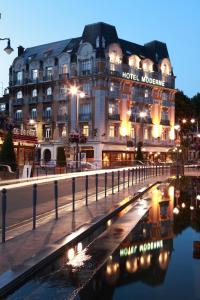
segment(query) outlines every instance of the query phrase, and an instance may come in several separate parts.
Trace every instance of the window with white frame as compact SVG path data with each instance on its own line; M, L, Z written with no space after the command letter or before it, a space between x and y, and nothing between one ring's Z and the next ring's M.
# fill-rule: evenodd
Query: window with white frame
M109 115L118 114L119 112L118 105L117 105L113 103L109 103L108 111Z
M48 87L46 91L47 96L51 96L52 94L52 88L50 87Z
M82 88L84 92L86 95L90 95L91 93L91 84L90 83L86 83L82 85L84 86Z
M161 138L163 141L167 140L167 130L165 129L163 129L161 136Z
M112 124L110 127L109 125L109 137L115 137L115 128Z
M135 128L133 126L130 131L130 138L135 139Z
M38 70L39 69L33 69L32 72L32 78L33 80L37 80L38 78L38 73L39 75Z
M83 136L84 134L87 138L89 135L89 126L88 125L84 125L83 128Z
M100 40L99 36L97 36L96 41L96 48L99 48L100 46Z
M91 104L89 103L83 103L85 104L80 104L80 114L90 114L91 112Z
M22 118L22 110L16 110L15 115L15 120L21 120Z
M80 62L80 69L82 74L86 74L91 73L92 67L92 60L90 59L86 59L81 61Z
M61 67L61 74L68 74L69 72L69 68L68 64L63 64Z
M23 73L24 72L21 71L17 72L17 81L18 83L22 83L23 77Z
M47 128L45 128L45 137L47 138L51 138L51 128L49 127Z
M53 76L53 67L46 67L46 76L48 80L51 80Z
M144 139L147 140L148 140L148 129L146 127L144 130Z
M45 117L49 119L51 118L52 112L52 108L50 107L46 107L45 111L44 112Z
M23 98L23 94L22 91L18 91L16 96L18 100L19 99L22 99Z
M0 106L0 110L1 112L6 110L6 104L5 103L1 103Z
M144 93L144 97L147 98L149 97L149 90L147 89L145 89Z
M31 119L36 120L37 118L37 109L36 108L32 108L31 111Z
M32 92L32 97L37 97L37 89L33 89Z

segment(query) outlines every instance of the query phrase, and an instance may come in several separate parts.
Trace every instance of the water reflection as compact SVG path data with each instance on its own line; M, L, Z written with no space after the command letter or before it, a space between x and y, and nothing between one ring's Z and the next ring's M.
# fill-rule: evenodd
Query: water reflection
M126 291L127 299L132 299L137 290L136 288L140 282L148 286L159 287L165 287L165 279L174 249L174 239L176 239L176 235L181 233L188 227L192 227L196 231L200 231L200 178L184 178L184 177L169 184L164 184L159 186L159 188L153 189L151 193L151 208L142 220L138 224L116 251L112 254L112 261L108 261L93 279L96 282L95 287L88 295L88 289L90 285L80 292L80 299L113 299L115 295L120 295L120 289L124 286L128 286L128 292ZM193 299L192 292L193 285L187 287L187 292L182 286L182 291L183 295L181 299ZM185 269L185 273L178 276L190 276ZM190 293L190 298L184 297L184 293ZM168 294L162 296L163 299L169 299ZM148 293L153 291L149 289L146 297L152 297ZM185 257L184 260L191 260L192 257ZM188 245L180 245L186 249ZM173 291L173 297L175 297L176 291ZM121 299L119 296L115 299ZM188 246L192 247L192 243ZM172 264L176 264L175 260ZM144 291L146 286L143 286ZM187 263L186 261L181 263Z

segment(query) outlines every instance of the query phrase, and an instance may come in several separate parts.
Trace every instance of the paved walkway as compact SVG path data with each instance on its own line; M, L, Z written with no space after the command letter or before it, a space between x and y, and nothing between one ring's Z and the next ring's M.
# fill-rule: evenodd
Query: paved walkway
M65 211L58 220L50 220L45 223L41 223L39 227L35 230L30 230L23 232L19 231L17 235L15 232L15 237L10 239L4 244L0 244L0 297L1 295L1 288L10 281L16 278L24 272L43 260L45 258L50 255L90 227L99 221L107 215L111 214L113 211L129 202L138 191L145 186L147 187L157 181L161 181L169 177L165 175L163 176L151 177L143 181L139 182L132 187L127 188L113 195L110 195L105 198L99 199L99 202L91 201L88 206L79 206L73 214L71 211Z

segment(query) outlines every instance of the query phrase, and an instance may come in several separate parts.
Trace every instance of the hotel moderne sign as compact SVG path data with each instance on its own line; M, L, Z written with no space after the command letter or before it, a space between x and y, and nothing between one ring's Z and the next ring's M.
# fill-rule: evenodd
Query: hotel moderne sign
M146 83L156 85L163 86L164 88L165 84L165 81L164 81L157 79L145 76L140 76L132 73L126 72L122 72L122 78L124 78L130 80Z

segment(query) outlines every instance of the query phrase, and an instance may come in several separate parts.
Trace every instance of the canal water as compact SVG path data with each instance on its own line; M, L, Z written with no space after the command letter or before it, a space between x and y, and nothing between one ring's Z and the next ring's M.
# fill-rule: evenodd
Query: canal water
M58 259L35 275L21 287L6 298L10 300L35 299L82 299L86 300L131 299L147 300L166 299L196 300L200 299L200 248L194 246L194 242L200 242L200 177L182 177L175 181L164 183L150 191L146 200L150 202L150 208L137 224L119 244L112 253L106 252L104 247L96 247L94 242L84 248L80 243L80 250L76 257L72 252L72 257L68 261L66 252ZM102 235L101 244L108 243L112 249L112 238L108 231L106 235ZM115 238L121 234L119 226L115 232ZM142 209L136 205L135 210ZM125 215L119 217L123 219Z

